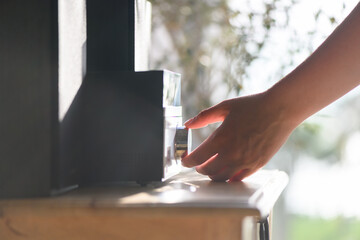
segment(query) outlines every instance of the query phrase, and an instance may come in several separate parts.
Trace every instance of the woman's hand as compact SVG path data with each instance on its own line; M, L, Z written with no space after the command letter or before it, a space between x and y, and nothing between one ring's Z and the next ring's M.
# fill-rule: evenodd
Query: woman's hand
M185 123L185 126L192 129L204 127L211 123L222 121L222 123L198 148L182 159L183 166L192 167L196 166L196 170L200 173L208 176L215 181L225 181L229 179L232 181L241 180L250 175L265 165L270 159L281 147L297 124L293 123L287 119L285 112L273 105L266 93L236 98L224 101L217 105L203 111L198 115Z
M207 175L214 180L223 181L228 179L233 180L240 180L253 173L266 164L282 145L296 126L310 116L360 84L360 46L359 42L360 36L360 2L349 15L310 57L289 74L264 93L228 100L201 112L198 116L186 122L185 126L189 128L199 128L218 121L223 121L220 127L196 149L182 160L184 166L191 167L195 166L198 172Z

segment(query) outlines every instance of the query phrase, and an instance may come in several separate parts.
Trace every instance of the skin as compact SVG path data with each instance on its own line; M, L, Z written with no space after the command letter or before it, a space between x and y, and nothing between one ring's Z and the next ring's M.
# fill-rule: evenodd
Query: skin
M192 129L200 128L216 122L223 122L198 148L182 159L182 164L187 167L195 167L198 172L208 176L215 181L239 181L257 171L267 163L285 142L294 129L307 118L345 94L360 84L360 2L349 15L335 30L314 53L293 71L265 92L253 95L226 100L201 112L196 116L184 123L186 127Z

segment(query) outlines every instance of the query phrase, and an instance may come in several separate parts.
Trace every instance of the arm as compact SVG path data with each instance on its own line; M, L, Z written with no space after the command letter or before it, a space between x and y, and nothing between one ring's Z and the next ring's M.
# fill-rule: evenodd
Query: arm
M215 122L222 121L222 125L196 149L182 160L184 166L191 167L196 166L196 170L200 173L207 175L214 180L240 180L253 173L266 164L283 144L294 129L305 119L345 94L360 84L360 3L352 12L311 56L293 71L265 92L254 95L230 99L203 111L197 116L186 122L185 126L189 128L199 128Z

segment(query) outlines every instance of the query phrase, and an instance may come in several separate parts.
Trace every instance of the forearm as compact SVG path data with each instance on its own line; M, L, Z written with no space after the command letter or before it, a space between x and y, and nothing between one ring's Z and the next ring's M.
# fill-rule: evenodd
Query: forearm
M224 181L228 179L232 181L241 180L253 173L266 164L284 143L295 127L308 117L340 97L355 87L360 83L360 4L359 4L348 17L314 53L304 62L292 72L267 91L263 93L236 98L225 101L203 111L195 117L185 123L186 128L199 128L215 122L222 121L221 125L196 149L182 159L183 166L195 167L199 173L207 175L212 179L218 181Z
M360 84L360 4L355 8L351 13L316 51L305 61L292 72L272 87L267 92L271 100L282 112L284 117L296 124L300 123L308 117L342 96Z

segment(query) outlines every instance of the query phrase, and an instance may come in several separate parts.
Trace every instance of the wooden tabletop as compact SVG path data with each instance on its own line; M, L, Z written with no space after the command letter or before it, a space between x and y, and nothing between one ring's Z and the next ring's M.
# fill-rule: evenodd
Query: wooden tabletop
M175 176L163 183L153 183L143 187L136 184L123 183L112 186L100 186L88 188L80 188L59 196L46 198L26 199L0 200L0 239L13 240L21 239L52 240L74 239L103 240L121 239L132 240L144 239L153 240L186 240L255 239L256 227L244 227L244 223L248 222L254 226L259 219L267 216L287 183L288 178L285 173L278 171L268 171L262 170L249 177L242 182L230 183L212 182L208 177L200 175L193 171L187 171ZM244 221L245 217L251 221Z
M186 171L179 174L162 183L153 183L143 187L133 183L122 183L111 186L101 186L77 189L56 197L32 199L10 200L0 200L0 213L11 209L22 208L30 208L34 209L48 207L63 207L118 208L204 208L227 208L248 210L261 217L267 216L281 193L287 184L288 180L287 175L283 172L275 170L261 170L241 182L228 183L226 182L213 182L206 176L201 175L193 171Z

